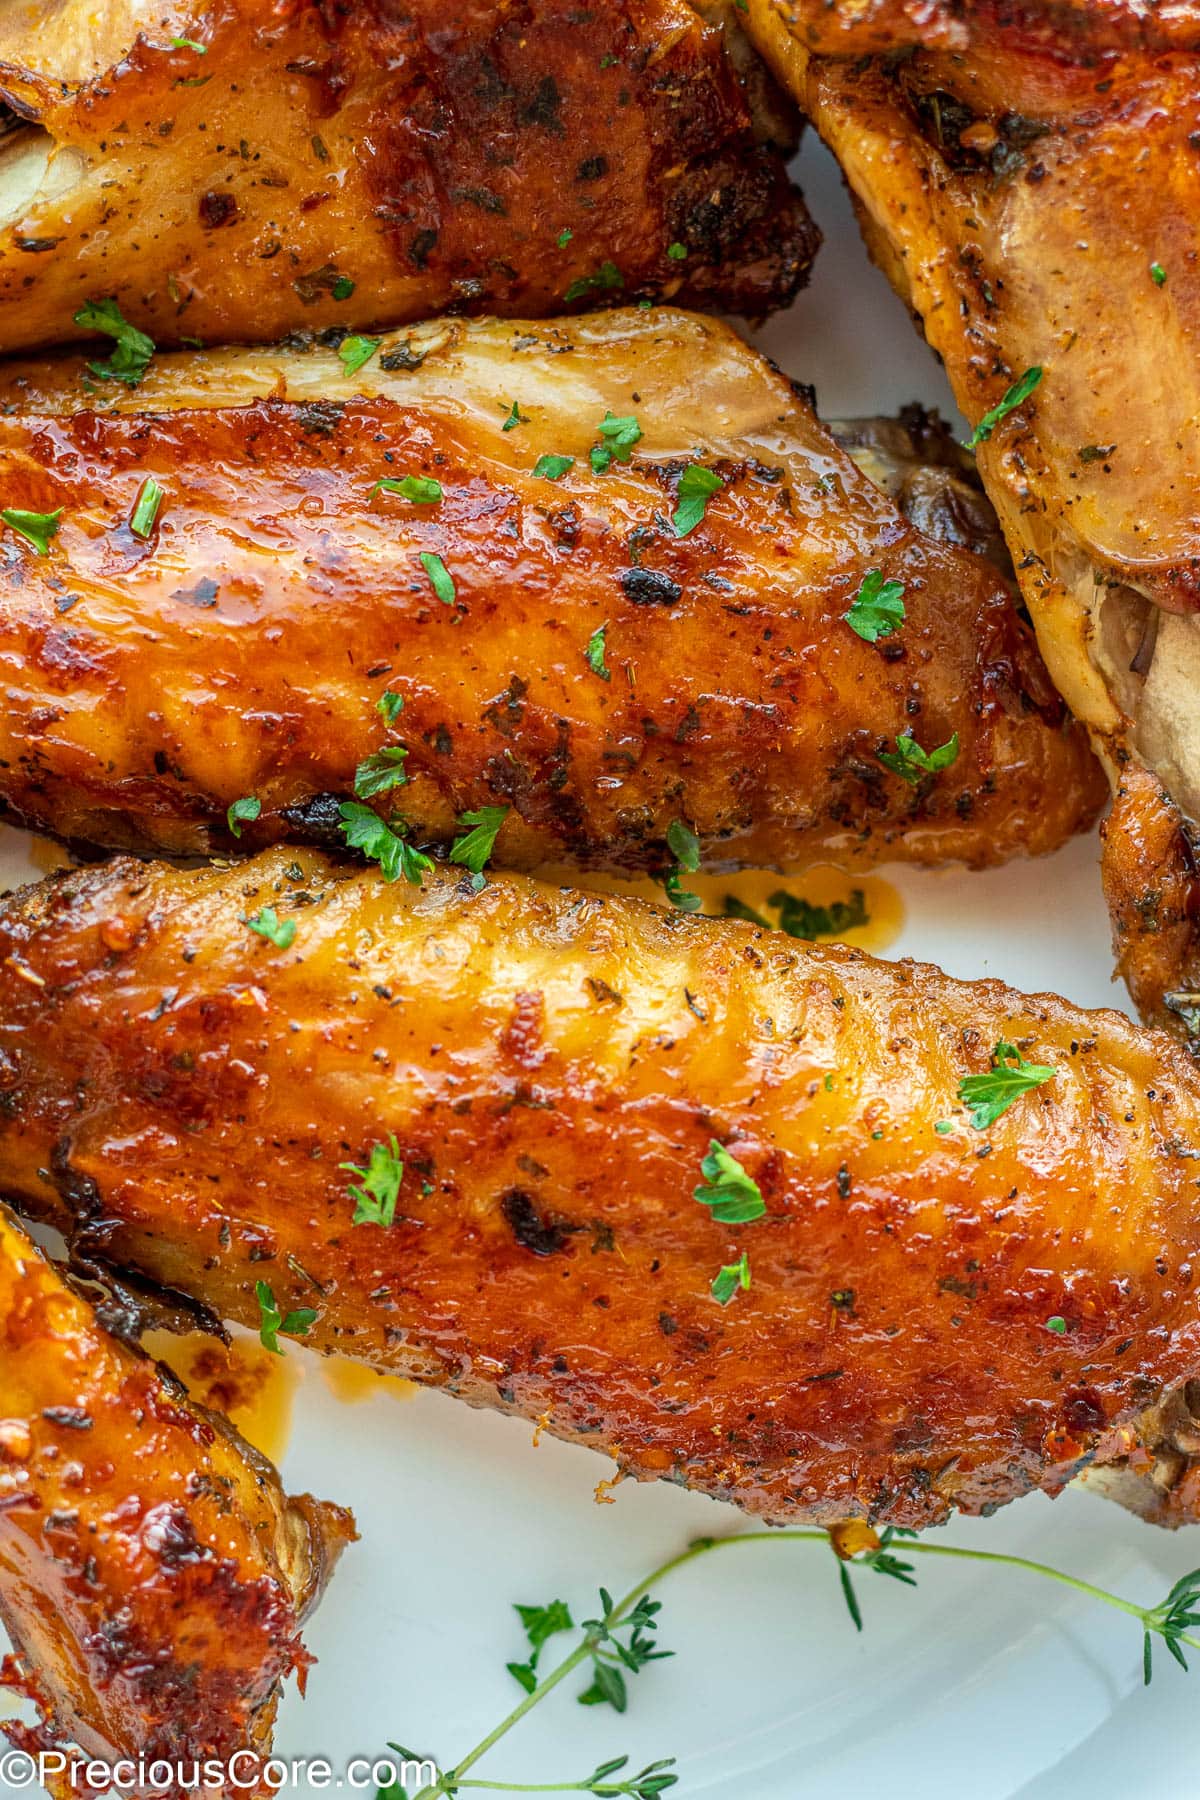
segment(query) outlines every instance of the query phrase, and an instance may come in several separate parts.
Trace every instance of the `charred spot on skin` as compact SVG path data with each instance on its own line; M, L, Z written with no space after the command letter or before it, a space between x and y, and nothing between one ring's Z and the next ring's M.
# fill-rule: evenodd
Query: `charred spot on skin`
M567 1248L572 1233L579 1228L541 1213L531 1196L525 1190L511 1189L502 1198L500 1203L501 1211L519 1246L540 1257L547 1257L561 1252Z
M623 592L632 603L639 606L674 606L682 596L682 587L668 576L660 571L638 567L625 570L619 578Z
M237 204L232 194L209 190L202 195L199 202L199 214L202 224L209 229L215 229L232 224L238 216Z
M343 796L338 794L325 793L316 795L301 803L283 809L281 815L295 834L308 842L333 846L343 845L340 808Z

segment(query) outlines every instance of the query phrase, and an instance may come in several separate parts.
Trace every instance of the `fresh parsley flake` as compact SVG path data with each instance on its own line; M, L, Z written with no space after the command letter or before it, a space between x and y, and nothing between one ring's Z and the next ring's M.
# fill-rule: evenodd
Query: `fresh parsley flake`
M74 314L74 323L82 329L102 333L115 339L115 349L107 362L88 362L89 372L101 380L117 380L132 388L138 386L144 376L155 349L154 340L125 320L115 297L97 301L89 301Z
M677 537L685 537L698 526L704 517L709 498L725 486L722 478L701 465L690 464L683 470L678 483L677 496L678 504L672 520Z
M637 417L631 416L617 417L608 411L598 427L599 434L606 442L592 447L589 458L593 472L604 474L614 460L626 464L630 461L633 449L643 436Z
M130 519L130 529L134 536L144 540L151 536L166 492L153 476L145 478L138 493Z
M870 921L863 889L854 888L848 901L834 901L828 906L818 905L785 890L773 892L765 904L779 913L778 928L791 937L808 940L843 937L848 931L866 926ZM742 919L766 929L775 929L769 920L731 894L724 897L724 916Z
M435 553L421 552L418 558L430 581L436 598L444 604L453 605L456 598L456 588L441 556Z
M31 545L39 555L48 555L50 542L57 534L64 511L61 507L52 512L44 514L18 509L6 509L0 512L0 519L12 530Z
M585 648L585 659L591 671L606 681L611 680L611 672L605 663L607 621L592 633Z
M520 413L518 402L514 401L502 427L502 431L506 433L521 425L529 422L528 417Z
M668 827L666 834L666 842L681 869L689 874L699 871L701 859L700 843L698 838L682 820L674 820Z
M578 278L570 284L563 297L564 303L569 304L595 291L610 291L624 288L624 279L619 269L607 259L596 273Z
M510 809L508 806L487 806L463 813L459 820L459 825L471 828L455 839L450 850L450 861L467 867L475 876L481 874L493 852L496 837Z
M954 1121L949 1119L943 1119L935 1122L934 1127L935 1132L941 1135L947 1135L953 1132L955 1128Z
M1066 1320L1061 1316L1055 1315L1045 1321L1047 1331L1059 1336L1065 1335L1067 1330Z
M885 580L882 571L875 569L866 574L849 610L843 616L844 620L861 639L872 644L897 632L905 621L906 613L903 597L905 590L904 584L893 579Z
M688 254L686 246L679 242L674 242L667 248L667 255L671 260L680 261L685 260Z
M278 1333L300 1337L307 1336L319 1316L315 1310L307 1308L297 1309L282 1316L272 1289L265 1281L259 1280L256 1284L255 1291L260 1311L260 1339L264 1348L276 1355L284 1355L278 1343Z
M959 1100L970 1109L970 1123L975 1130L986 1130L1020 1097L1055 1078L1058 1072L1056 1067L1027 1063L1015 1045L1002 1040L997 1043L993 1052L991 1070L987 1073L963 1077L958 1092Z
M379 491L397 495L415 504L430 505L439 503L444 498L444 491L440 482L433 478L412 475L401 478L384 477L376 481L371 490L372 494Z
M297 923L294 918L280 919L275 909L266 905L244 921L248 928L282 951L290 947L296 936Z
M402 877L413 886L420 886L425 873L433 869L432 859L415 849L397 829L387 823L370 808L359 803L346 801L340 804L341 829L348 847L360 849L368 859L378 862L385 880L390 883Z
M208 54L208 46L187 37L173 37L170 41L170 47L177 50L185 49L200 55Z
M333 283L330 289L332 297L335 301L342 301L351 297L355 291L356 283L348 276L340 275Z
M385 690L376 703L376 709L390 726L404 709L404 698L402 694L389 690Z
M1044 367L1036 366L1030 368L1009 388L1000 402L984 415L964 447L973 450L990 438L998 424L1025 402L1039 386L1044 376Z
M661 878L667 900L674 909L687 913L699 912L703 903L701 896L682 887L680 869L674 868Z
M407 783L408 778L404 765L408 753L406 745L385 746L358 764L355 775L354 792L359 799L368 799Z
M231 834L237 838L242 836L242 822L254 822L260 817L262 809L261 800L256 796L248 796L234 801L227 810L227 824Z
M722 1306L727 1306L732 1300L739 1289L748 1290L752 1284L747 1251L743 1251L737 1263L723 1266L711 1284L711 1292L714 1299Z
M727 1224L749 1223L762 1217L766 1210L760 1189L741 1164L725 1147L713 1138L700 1166L705 1181L693 1189L693 1198L710 1209L714 1221Z
M562 479L574 465L575 458L561 455L545 454L538 458L533 470L533 477L556 481Z
M569 227L565 227L558 235L556 242L559 248L564 248L573 238L573 230Z
M953 765L959 754L959 736L955 732L947 743L927 753L911 735L906 733L897 738L895 752L878 752L878 759L883 766L914 787L927 775L936 773Z
M338 355L347 376L353 376L375 355L381 344L382 339L361 335L349 335L343 340L338 349Z
M339 1169L358 1177L361 1185L349 1184L347 1192L357 1203L352 1225L372 1224L387 1228L394 1223L404 1166L399 1154L396 1137L392 1135L387 1144L378 1142L371 1147L366 1168L349 1163L339 1163Z
M1151 276L1156 286L1163 287L1167 281L1167 272L1161 263L1156 261L1151 263L1150 268Z

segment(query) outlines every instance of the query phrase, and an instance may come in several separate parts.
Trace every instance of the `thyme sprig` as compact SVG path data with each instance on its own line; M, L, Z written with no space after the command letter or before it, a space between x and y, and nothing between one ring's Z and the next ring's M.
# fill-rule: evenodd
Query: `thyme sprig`
M654 1800L677 1784L673 1758L659 1759L632 1776L625 1776L627 1755L602 1763L586 1778L546 1783L499 1782L470 1776L469 1772L536 1707L573 1674L591 1664L595 1686L599 1667L618 1675L625 1695L622 1667L634 1673L671 1652L659 1649L654 1635L661 1606L649 1594L673 1574L710 1553L742 1547L789 1542L832 1544L832 1533L816 1528L744 1532L720 1538L702 1537L652 1571L618 1601L601 1588L601 1616L580 1623L581 1640L548 1674L537 1679L537 1655L548 1637L568 1628L569 1610L557 1600L547 1608L517 1608L533 1648L532 1667L522 1666L523 1699L480 1742L432 1784L422 1787L412 1800L450 1800L468 1790L526 1793L582 1792L610 1800ZM1189 1669L1183 1647L1200 1651L1200 1568L1180 1578L1159 1605L1144 1607L1049 1565L1012 1554L921 1541L912 1531L890 1527L878 1534L865 1526L856 1532L855 1552L838 1555L839 1581L853 1624L861 1632L864 1619L849 1569L867 1571L916 1588L914 1557L932 1557L988 1564L1047 1579L1136 1619L1142 1627L1144 1681L1153 1678L1153 1641L1159 1637L1183 1669ZM608 1702L623 1712L609 1692L593 1696L590 1688L578 1697L585 1704ZM381 1790L380 1800L407 1800L402 1789Z

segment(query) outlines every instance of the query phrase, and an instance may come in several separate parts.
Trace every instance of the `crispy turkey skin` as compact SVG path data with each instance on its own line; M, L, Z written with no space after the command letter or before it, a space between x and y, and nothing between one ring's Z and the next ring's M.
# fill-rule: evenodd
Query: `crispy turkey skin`
M104 1331L86 1297L67 1282L0 1208L0 1619L16 1647L2 1677L39 1703L40 1723L2 1727L12 1743L33 1751L65 1743L110 1762L122 1757L222 1759L247 1748L267 1754L279 1690L285 1677L310 1665L298 1631L344 1541L353 1534L348 1514L308 1498L288 1499L270 1465L218 1418L195 1405L170 1372Z
M1103 868L1120 967L1143 1014L1200 1044L1200 888L1196 876L1200 821L1200 279L1194 246L1200 206L1200 6L1112 4L825 5L825 0L749 0L750 31L843 163L873 253L924 324L968 417L979 422L1029 370L1043 370L1040 386L979 445L979 465L1006 532L1049 669L1108 766L1116 795Z
M915 1527L1061 1485L1090 1461L1148 1463L1137 1421L1200 1371L1200 1315L1194 1290L1200 1083L1183 1049L1118 1017L838 949L809 949L779 935L504 876L473 886L438 872L420 889L279 848L238 867L185 872L123 859L24 891L0 908L0 1183L70 1233L78 1254L129 1264L243 1322L259 1320L256 1282L268 1282L279 1306L317 1311L309 1341L526 1417L602 1451L630 1476L671 1478L773 1520L870 1518ZM998 1041L1055 1072L986 1129L974 1129L958 1096L962 1077L987 1071ZM762 1189L765 1217L731 1226L693 1196L715 1139ZM354 1223L364 1171L391 1146L403 1165L393 1224ZM710 1285L746 1251L752 1284L722 1307ZM297 930L283 951L248 929L265 905Z
M663 308L549 323L443 322L393 336L352 375L335 352L231 351L157 358L139 389L97 402L80 385L75 357L0 371L0 483L9 506L64 513L46 556L10 531L0 541L0 795L12 819L98 845L189 853L231 846L226 809L253 796L262 812L242 827L245 844L338 831L338 800L352 795L359 765L388 753L407 779L377 797L381 812L399 804L419 840L449 843L463 811L508 806L497 855L509 867L551 860L651 871L669 863L668 828L686 820L711 862L791 865L828 855L861 866L887 858L987 864L1055 848L1097 815L1104 784L1081 731L1068 721L1004 580L987 561L913 527L903 505L943 537L969 536L969 495L949 472L921 464L911 437L894 427L899 506L863 476L796 390L723 324ZM870 644L844 618L872 570L904 588L904 628ZM958 738L953 766L913 784L881 763L905 733L930 750ZM589 462L611 417L632 423L637 440L599 473ZM155 526L139 538L129 523L149 477L165 491ZM678 535L691 470L716 484L699 519Z
M402 323L446 308L528 315L640 296L670 298L761 316L788 301L805 277L819 237L783 167L792 123L741 50L682 0L612 0L589 10L566 0L415 0L401 8L379 0L222 0L215 4L8 4L0 18L0 99L25 126L0 139L0 346L5 352L80 335L73 317L85 301L115 296L127 318L160 340L265 341L292 331Z

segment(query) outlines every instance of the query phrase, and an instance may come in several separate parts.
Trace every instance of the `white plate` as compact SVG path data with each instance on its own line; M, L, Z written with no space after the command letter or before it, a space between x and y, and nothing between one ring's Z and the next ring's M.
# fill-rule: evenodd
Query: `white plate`
M868 1628L856 1636L839 1594L833 1559L823 1547L778 1543L703 1560L662 1587L661 1641L678 1653L632 1680L630 1712L578 1708L568 1686L536 1711L474 1774L508 1782L583 1778L601 1760L628 1750L634 1769L659 1756L679 1757L679 1800L718 1793L756 1800L809 1800L809 1796L1080 1800L1086 1795L1200 1794L1200 1775L1186 1768L1197 1691L1160 1649L1155 1686L1143 1692L1136 1622L1032 1577L970 1564L921 1563L916 1593L865 1573L857 1579ZM288 1348L304 1373L283 1470L287 1482L353 1505L363 1540L348 1552L308 1638L318 1658L305 1702L289 1692L276 1735L280 1755L325 1757L337 1768L396 1739L451 1765L520 1698L504 1662L524 1654L512 1603L567 1599L578 1618L593 1611L598 1583L620 1592L696 1535L729 1533L744 1523L734 1510L669 1487L621 1486L612 1505L594 1505L593 1488L611 1469L591 1453L546 1440L532 1449L530 1428L425 1392L405 1402L383 1392L351 1407L336 1401L314 1359ZM933 959L957 976L1000 976L1026 988L1050 987L1085 1005L1125 1004L1115 987L1093 839L1048 860L982 875L891 873L907 904L907 925L893 951ZM953 413L943 377L863 251L835 167L815 142L802 155L800 176L828 240L810 291L759 339L790 375L813 383L828 417L890 410L915 397ZM1071 1492L1055 1503L1034 1497L989 1521L959 1521L937 1539L1043 1559L1145 1604L1159 1599L1177 1576L1200 1561L1200 1537L1161 1534L1090 1495ZM0 866L0 882L26 878L24 861Z

